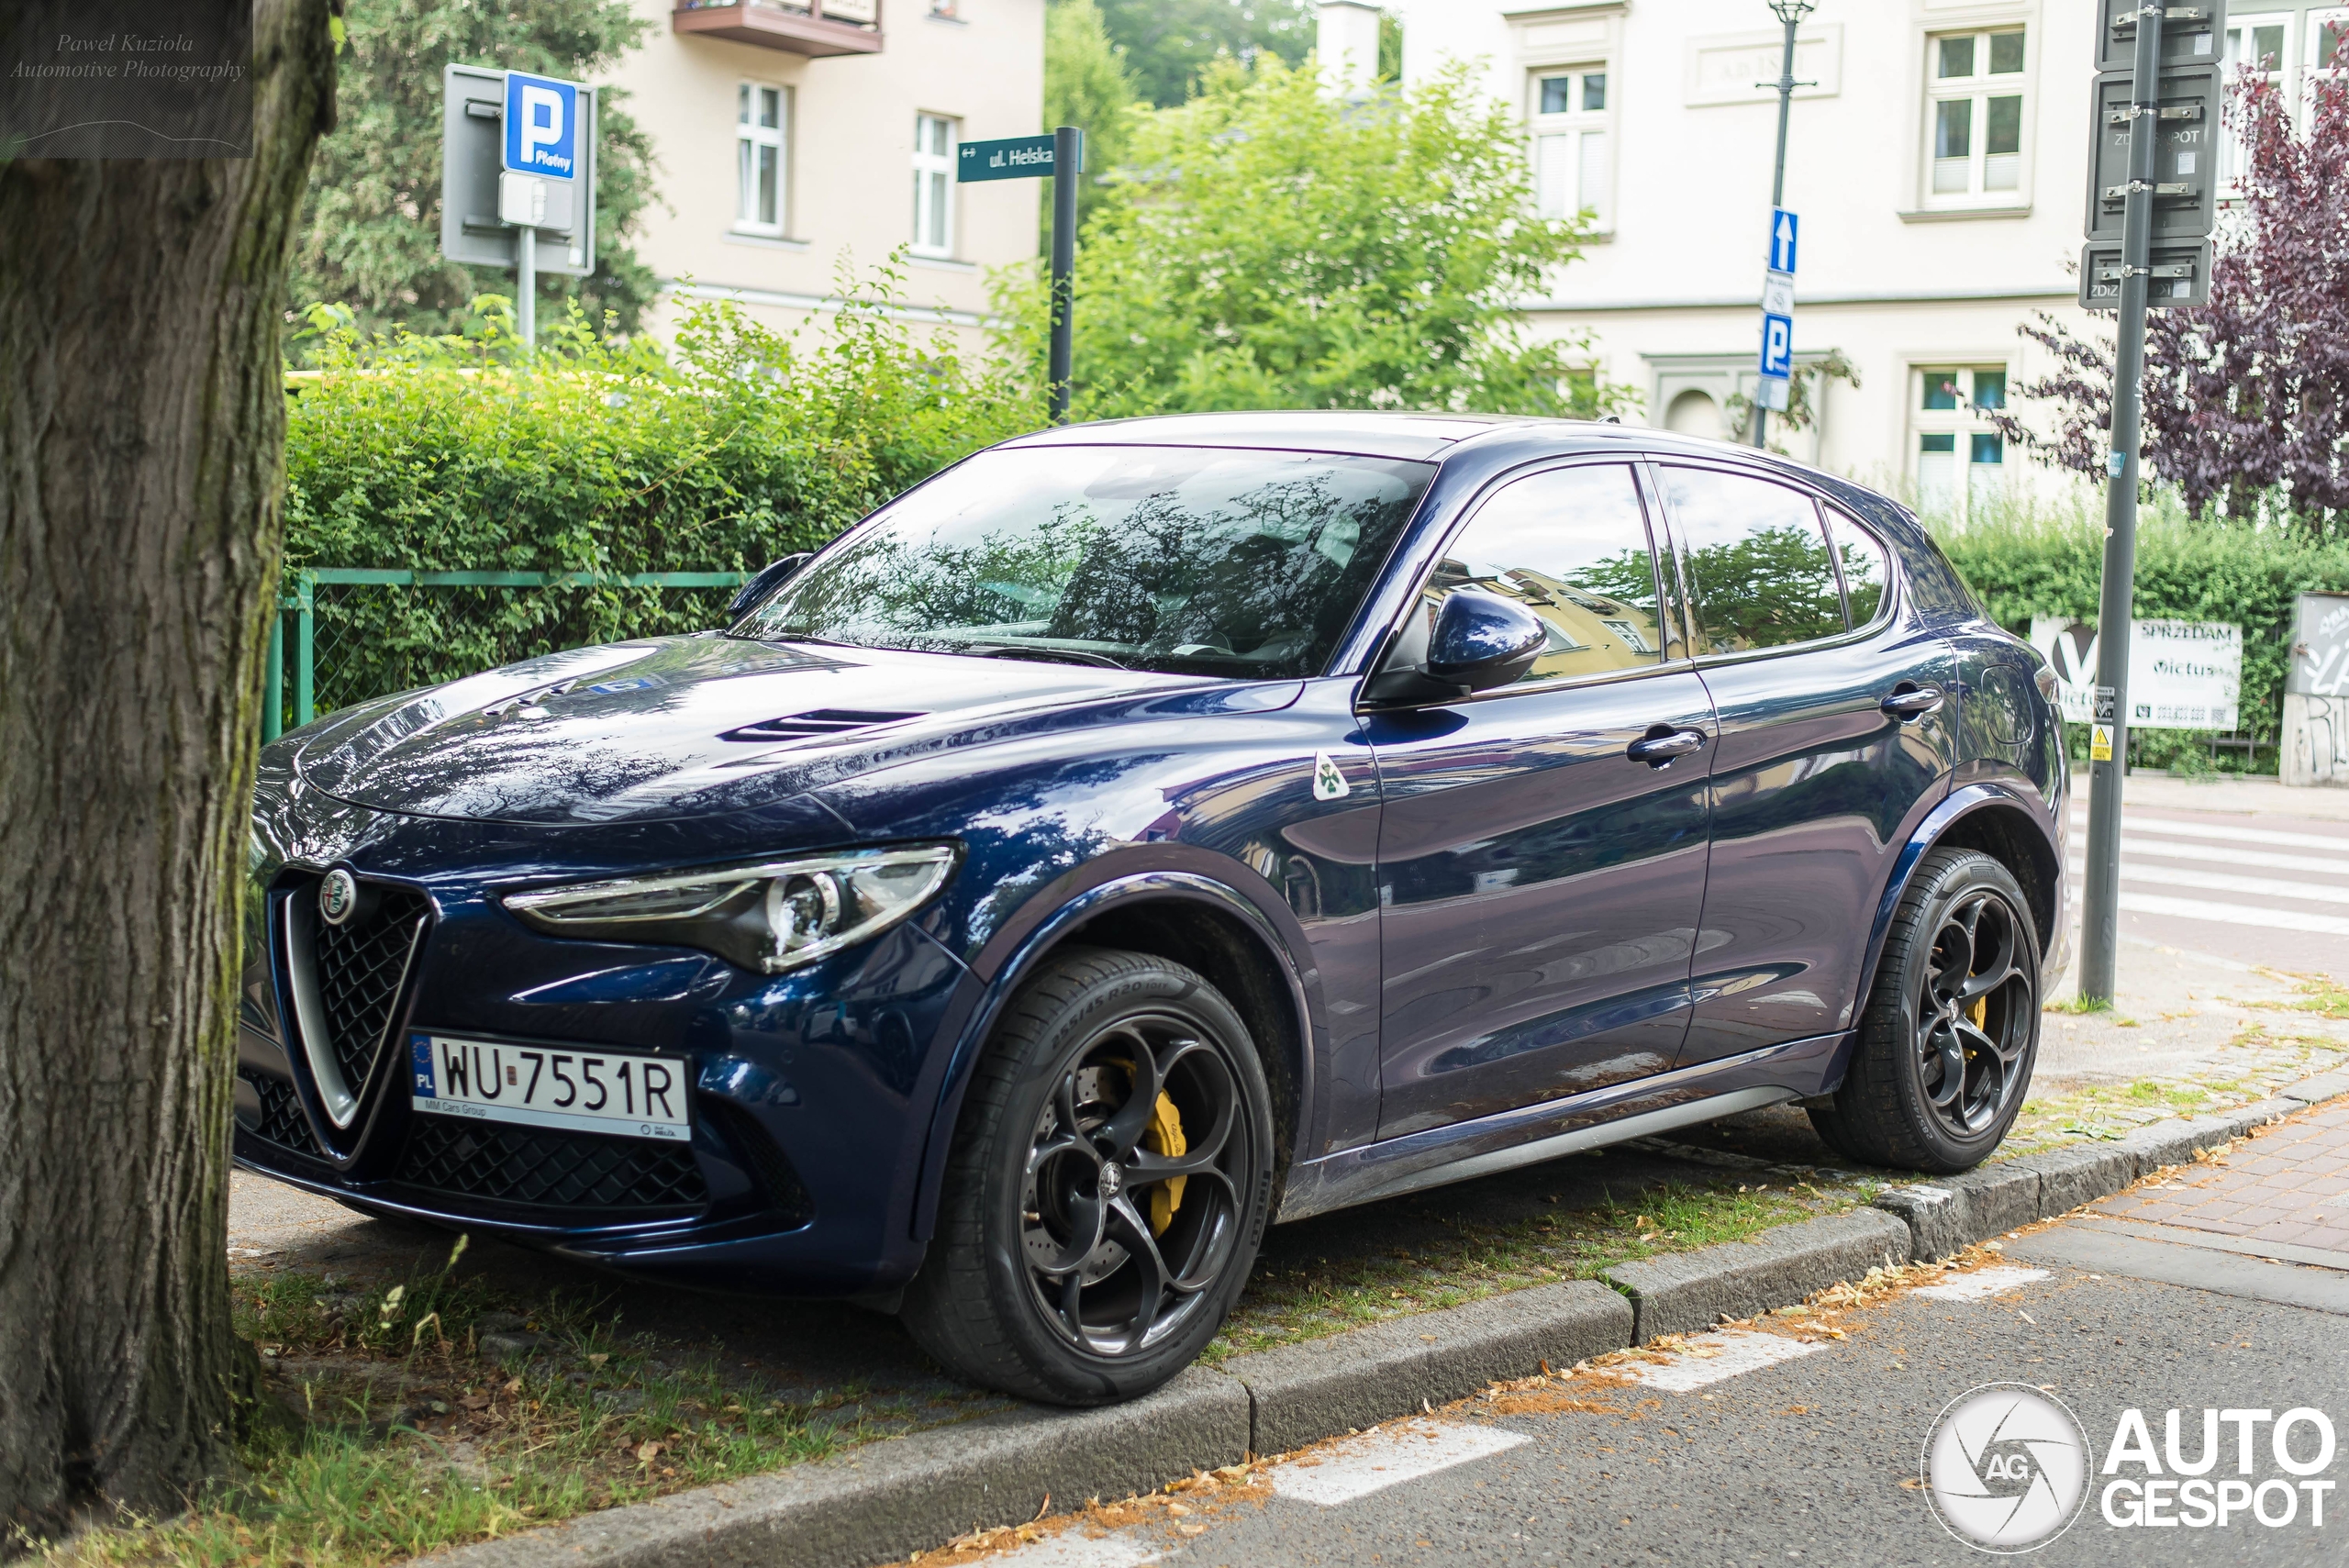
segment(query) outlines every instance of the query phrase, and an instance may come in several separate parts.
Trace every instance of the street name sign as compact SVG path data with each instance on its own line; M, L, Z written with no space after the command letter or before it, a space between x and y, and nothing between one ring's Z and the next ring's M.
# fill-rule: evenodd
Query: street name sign
M957 183L964 183L1048 176L1055 173L1055 136L1049 134L961 143L957 158ZM1081 150L1076 172L1083 172Z

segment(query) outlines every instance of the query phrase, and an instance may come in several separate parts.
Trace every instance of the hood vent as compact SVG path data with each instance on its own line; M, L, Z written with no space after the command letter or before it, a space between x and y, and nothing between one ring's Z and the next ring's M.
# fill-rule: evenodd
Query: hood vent
M919 712L837 709L828 708L752 723L723 733L719 738L728 741L769 742L852 732L925 717Z

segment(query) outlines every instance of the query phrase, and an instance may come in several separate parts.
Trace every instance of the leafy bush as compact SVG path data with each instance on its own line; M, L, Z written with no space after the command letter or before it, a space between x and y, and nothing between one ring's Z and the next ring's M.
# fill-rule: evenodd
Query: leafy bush
M2305 530L2188 517L2174 494L2164 492L2142 511L2134 591L2136 617L2230 622L2242 626L2244 639L2239 733L2273 737L2278 729L2294 603L2299 592L2349 590L2349 541L2315 539ZM2025 634L2033 615L2061 616L2093 622L2098 618L2103 542L2101 511L2082 498L2068 506L2014 505L1992 510L1964 528L1936 528L1945 551L2000 625ZM2143 731L2140 761L2190 765L2200 742L2166 731Z
M779 555L818 546L880 502L974 449L1040 423L1032 398L993 361L967 362L944 334L926 343L878 309L851 307L791 337L764 328L728 304L699 304L683 320L673 354L647 343L603 344L575 312L535 355L516 355L507 302L485 296L465 336L363 338L327 322L288 414L286 566L591 573L605 576L673 571L752 571ZM318 634L319 710L569 646L715 625L727 593L596 586L529 590L370 587L321 589ZM841 294L891 296L897 280L885 272L875 287Z

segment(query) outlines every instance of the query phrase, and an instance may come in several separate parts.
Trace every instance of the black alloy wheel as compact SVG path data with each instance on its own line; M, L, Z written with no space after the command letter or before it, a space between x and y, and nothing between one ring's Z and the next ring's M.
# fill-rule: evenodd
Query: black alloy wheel
M1831 1146L1852 1158L1949 1174L1976 1165L1995 1149L2021 1110L2035 1060L2040 1021L2041 949L2026 900L2010 873L1991 857L1968 850L1936 850L1920 862L1891 926L1845 1080L1829 1103L1809 1107L1814 1127Z
M965 1097L930 1252L900 1310L911 1332L935 1358L967 1379L1032 1398L1079 1406L1130 1398L1157 1386L1190 1362L1221 1327L1252 1265L1269 1207L1272 1139L1267 1083L1244 1024L1222 996L1189 969L1150 955L1085 949L1053 958L1012 1004Z

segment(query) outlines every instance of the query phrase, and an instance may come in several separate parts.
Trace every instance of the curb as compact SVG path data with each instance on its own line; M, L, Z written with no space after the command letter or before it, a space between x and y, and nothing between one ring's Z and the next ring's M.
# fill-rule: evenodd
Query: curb
M1753 1239L1606 1268L1601 1278L1532 1287L1186 1371L1158 1393L1127 1405L1079 1411L1029 1407L868 1446L776 1473L594 1513L522 1534L433 1554L435 1568L538 1568L550 1562L614 1568L743 1568L787 1560L796 1568L863 1568L931 1549L971 1529L1028 1521L1050 1496L1062 1506L1151 1491L1167 1480L1294 1448L1468 1396L1489 1384L1580 1360L1786 1305L1879 1265L1946 1258L1966 1246L2119 1192L2143 1175L2349 1091L2349 1073L2315 1078L2223 1116L2147 1125L2117 1140L2031 1154L1936 1183L1889 1187L1870 1207L1777 1228Z

